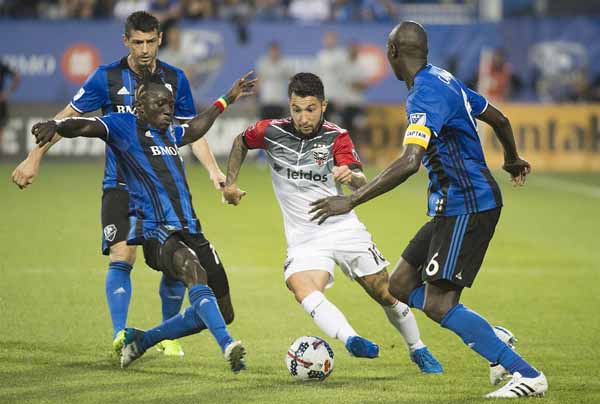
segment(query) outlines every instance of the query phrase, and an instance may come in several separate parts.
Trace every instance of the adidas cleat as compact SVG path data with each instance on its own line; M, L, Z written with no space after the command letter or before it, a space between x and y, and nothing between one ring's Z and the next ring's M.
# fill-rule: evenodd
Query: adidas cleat
M144 332L140 330L132 328L125 328L125 335L123 347L121 351L121 367L124 368L130 365L134 361L139 358L144 354L145 350L142 350L141 346L141 342L144 337Z
M125 330L123 329L118 332L113 340L112 344L112 348L116 355L120 355L124 343L125 337Z
M427 347L423 347L414 351L410 355L411 360L418 366L422 373L431 374L443 373L443 369L441 365L431 353Z
M235 374L246 368L244 358L246 354L245 348L240 341L233 341L226 347L224 351L224 355L225 359L229 362L231 369Z
M345 346L346 348L350 353L350 354L356 357L369 358L375 358L379 356L379 347L377 344L370 341L362 337L358 336L353 336L347 339Z
M543 396L548 389L548 383L544 374L540 372L539 376L532 378L526 378L516 371L511 380L506 385L495 391L485 395L485 398L517 398L524 397Z
M510 374L503 366L498 363L490 363L490 382L492 385L496 385L509 378L510 378ZM513 349L515 344L517 340L513 333L507 329L499 326L494 326L493 329L497 336L510 347Z
M180 343L178 340L163 340L156 346L158 351L163 353L166 356L173 356L182 357L184 356L184 352Z

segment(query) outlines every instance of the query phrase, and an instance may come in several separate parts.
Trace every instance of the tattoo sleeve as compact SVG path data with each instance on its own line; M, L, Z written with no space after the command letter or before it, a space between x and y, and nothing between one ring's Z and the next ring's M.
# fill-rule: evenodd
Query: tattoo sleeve
M242 134L239 134L235 139L232 146L229 157L227 171L226 186L233 184L237 181L241 166L247 154L248 149L244 142Z

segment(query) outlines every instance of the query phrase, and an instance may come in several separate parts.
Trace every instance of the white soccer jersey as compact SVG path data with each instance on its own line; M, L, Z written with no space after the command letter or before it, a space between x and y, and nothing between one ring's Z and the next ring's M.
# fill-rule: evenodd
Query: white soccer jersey
M271 171L273 187L283 214L288 249L318 238L324 243L335 242L333 235L347 231L366 230L353 211L343 215L330 217L321 225L311 221L310 203L325 197L342 195L341 186L334 181L332 170L334 166L348 165L351 169L361 167L360 161L347 131L325 120L318 132L313 136L307 137L295 131L291 118L276 120L263 120L246 129L243 136L246 146L251 149L261 148L266 151L268 163Z

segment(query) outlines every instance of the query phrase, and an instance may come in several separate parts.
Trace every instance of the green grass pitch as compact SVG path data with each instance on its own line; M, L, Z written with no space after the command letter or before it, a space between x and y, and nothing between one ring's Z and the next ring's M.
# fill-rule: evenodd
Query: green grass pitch
M249 165L243 168L239 184L249 192L240 207L224 206L199 165L187 166L195 207L206 233L219 252L229 274L236 317L230 331L248 346L248 370L238 375L231 375L212 337L206 332L183 339L185 358L165 358L153 350L125 371L109 353L112 333L104 295L104 278L108 260L100 254L99 206L102 165L98 163L43 164L41 175L31 188L21 192L7 180L14 163L0 164L0 213L0 402L41 402L114 403L121 402L220 403L479 403L493 387L488 384L488 365L451 333L417 313L423 339L446 368L443 376L421 376L409 359L402 339L386 321L383 311L354 283L337 271L336 284L326 295L339 306L359 332L381 344L381 357L375 360L351 359L340 342L327 337L335 352L336 367L329 379L319 384L296 384L285 369L284 356L288 346L298 335L322 335L284 286L282 275L285 247L281 217L266 169ZM496 173L503 189L505 208L482 269L473 288L464 292L462 301L495 323L511 329L519 339L518 351L548 375L550 389L543 403L600 403L600 268L599 224L600 175L533 174L524 189L512 189L503 173ZM424 221L426 177L422 172L397 189L358 209L358 214L372 234L382 253L395 262L408 241ZM148 328L160 321L159 274L144 266L141 250L132 277L133 295L129 319L130 326Z

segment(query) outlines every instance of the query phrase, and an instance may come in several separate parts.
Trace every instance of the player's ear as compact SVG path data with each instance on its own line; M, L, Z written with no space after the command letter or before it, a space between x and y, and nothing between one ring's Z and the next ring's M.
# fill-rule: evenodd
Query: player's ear
M123 43L125 47L129 48L129 44L127 35L125 34L123 34L122 37Z
M391 43L388 43L388 54L390 57L395 59L397 56L398 51L396 46L393 42L389 42Z
M326 113L325 112L327 108L328 103L327 99L326 99L322 101L321 109L322 107L322 113Z
M158 33L158 46L160 47L162 43L163 33L162 31Z

